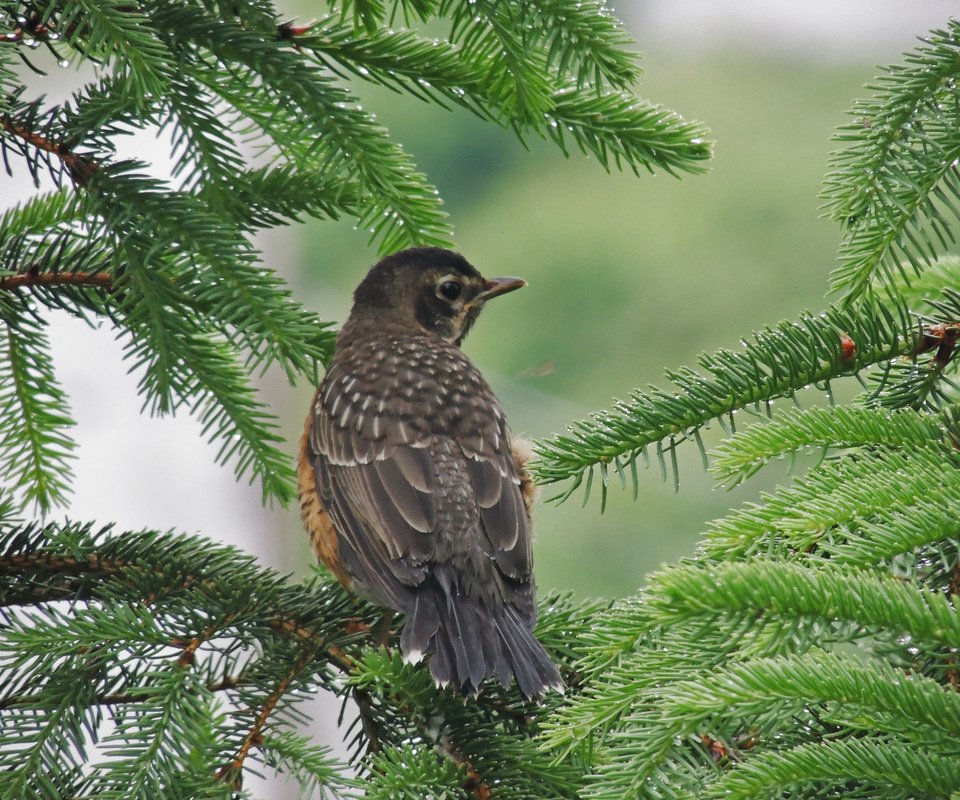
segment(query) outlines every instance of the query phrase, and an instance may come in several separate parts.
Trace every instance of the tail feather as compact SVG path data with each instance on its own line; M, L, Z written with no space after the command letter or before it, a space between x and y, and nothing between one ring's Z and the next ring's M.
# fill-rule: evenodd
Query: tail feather
M409 663L419 663L424 657L427 645L434 636L440 624L439 612L433 599L426 597L424 593L418 593L414 598L413 607L408 616L400 638L401 651L404 659Z
M424 655L429 656L431 674L440 685L450 685L463 693L476 693L484 679L495 678L506 688L514 677L520 690L528 698L538 697L551 688L563 691L563 683L558 670L516 609L507 604L490 610L471 597L448 592L438 584L429 582L420 587L401 636L401 649L406 661L419 661Z
M508 607L504 609L504 618L498 621L498 630L503 638L506 648L512 655L511 661L518 685L522 693L528 697L539 696L547 687L563 691L563 683L557 668L551 661L543 648L520 618L516 610Z
M483 652L487 655L487 662L492 664L494 668L490 675L498 680L502 686L509 687L513 674L507 648L498 630L498 624L494 618L492 624L488 623L480 626Z
M437 684L444 687L455 683L456 673L452 651L449 641L444 637L438 637L430 647L430 672Z
M447 633L446 639L454 654L454 684L458 686L463 685L464 677L469 682L473 675L484 670L483 657L478 658L478 654L469 634L474 632L469 605L463 604L461 599L447 594L445 608L441 614L440 634ZM458 604L464 606L458 609Z

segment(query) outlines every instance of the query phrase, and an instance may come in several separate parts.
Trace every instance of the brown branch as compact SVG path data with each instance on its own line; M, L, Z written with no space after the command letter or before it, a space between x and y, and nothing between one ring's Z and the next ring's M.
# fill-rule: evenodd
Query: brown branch
M960 678L957 674L957 661L956 656L952 655L947 658L947 665L946 675L948 683L954 691L960 691Z
M10 290L32 286L57 286L61 285L76 286L93 286L110 291L113 287L113 279L111 274L107 272L88 273L84 272L36 272L31 270L26 272L0 278L0 290Z
M282 635L295 638L306 644L310 644L318 651L325 652L329 658L328 660L345 674L349 673L356 665L354 660L341 648L327 643L327 638L306 627L297 624L286 618L279 618L269 623L271 629Z
M120 705L138 703L151 699L156 696L151 693L138 693L132 690L98 695L90 705ZM21 705L28 707L40 700L40 695L33 694L29 695L16 695L0 700L0 710ZM227 691L238 687L243 684L243 679L239 676L227 676L220 680L207 684L206 689L211 692Z
M231 624L237 614L227 614L224 618L209 626L185 645L175 664L182 669L189 669L195 661L196 657L196 652L202 644L212 638L220 631Z
M11 574L17 577L28 571L37 571L51 573L45 585L13 586L0 591L0 606L32 605L68 598L76 600L88 599L80 584L84 573L98 573L104 576L113 576L132 565L121 559L110 559L95 555L78 558L61 553L41 552L13 554L0 557L0 575Z
M122 560L105 559L97 555L92 555L82 559L55 553L43 552L17 554L0 557L0 571L21 571L31 569L50 570L56 572L90 571L108 574L114 574L132 565Z
M98 162L92 158L74 153L65 144L55 141L11 120L7 115L0 116L0 127L9 134L31 145L39 150L56 156L63 164L75 182L81 186L85 185L94 174L99 170L100 166Z
M139 695L129 692L118 692L110 694L104 695L97 698L97 705L116 705L140 702L154 695ZM243 679L239 676L225 676L223 679L206 685L206 690L215 693L216 692L226 691L237 688L243 684Z
M463 787L477 800L490 800L492 794L489 785L485 782L469 760L448 737L444 735L439 743L442 750L450 759L464 768L468 776Z
M72 576L86 572L114 575L126 570L150 571L149 566L120 559L113 559L95 555L79 558L62 554L41 551L37 552L0 556L0 574L7 573L17 574L30 570L40 570ZM331 662L344 672L349 672L356 664L340 647L329 645L327 637L286 617L280 617L266 622L273 631L289 638L312 644L317 650L327 652ZM181 591L204 583L198 575L188 575L182 577L175 585L164 587L163 592ZM46 599L62 599L66 587L36 587L35 601L40 602ZM151 605L157 600L159 594L155 593L143 599L144 604ZM187 648L192 640L185 642L176 642L175 646ZM69 595L77 600L90 599L73 594Z
M223 766L216 775L217 780L225 780L230 779L231 784L238 784L244 763L251 749L262 742L262 735L263 729L269 717L273 712L282 697L287 691L294 679L315 657L314 647L310 644L305 644L301 654L277 685L261 707L250 730L246 736L232 762Z
M373 698L370 691L354 686L351 692L357 707L357 711L360 724L367 741L366 751L368 755L374 755L382 751L382 727L373 718L372 712L373 706Z
M0 574L9 573L18 574L30 570L35 570L65 575L71 577L78 577L85 573L91 573L111 576L126 570L138 570L144 573L152 572L148 564L117 559L104 558L98 555L90 555L83 559L56 553L40 551L36 552L10 555L0 557ZM28 596L35 602L62 599L62 592L71 588L69 586L52 586L35 587L35 592ZM174 586L163 587L168 591L181 591L194 587L200 579L193 575L186 575ZM145 605L150 605L156 601L158 596L155 592L142 600ZM75 588L71 596L78 601L90 599L89 595L77 594ZM4 597L0 597L0 605L7 604ZM153 574L166 575L153 570Z

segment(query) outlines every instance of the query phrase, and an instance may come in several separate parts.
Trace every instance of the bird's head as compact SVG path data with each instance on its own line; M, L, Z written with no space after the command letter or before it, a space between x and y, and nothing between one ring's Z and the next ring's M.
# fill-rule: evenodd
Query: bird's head
M525 286L526 281L513 277L485 278L459 254L440 248L415 248L398 252L383 259L371 269L354 292L354 303L348 325L373 330L399 327L412 332L425 332L460 345L487 300Z

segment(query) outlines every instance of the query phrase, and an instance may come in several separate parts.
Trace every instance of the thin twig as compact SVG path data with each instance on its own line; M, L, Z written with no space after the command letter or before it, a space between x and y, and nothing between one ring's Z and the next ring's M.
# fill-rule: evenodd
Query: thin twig
M219 770L216 776L218 780L225 780L233 776L233 783L239 778L245 761L251 748L259 744L262 740L262 731L269 717L296 677L315 657L315 650L312 644L305 644L301 654L280 681L261 707L252 727L246 736L233 760Z
M74 576L78 573L89 572L107 575L114 575L126 570L151 571L144 564L92 555L82 558L56 553L38 552L0 556L0 574L7 573L19 574L29 570L37 570ZM350 672L354 667L354 662L341 648L329 645L327 637L286 617L281 617L267 622L273 631L289 638L311 643L319 650L327 653L331 662L344 672ZM61 586L38 586L31 598L36 602L62 599L70 587ZM198 576L188 575L183 577L173 586L164 587L164 591L181 591L203 583ZM143 600L149 605L155 602L158 596L154 593ZM90 596L79 596L73 591L69 596L76 600L88 600ZM176 644L184 648L189 645L190 641Z
M372 695L366 690L355 686L352 691L353 698L356 703L358 715L362 730L368 740L366 750L368 755L373 755L382 751L382 728L374 719L372 714L373 702Z
M92 286L108 290L113 289L113 279L111 274L107 272L88 273L84 272L38 272L28 271L24 273L0 277L0 290L10 290L22 287L70 285L75 286Z
M177 666L183 669L187 669L192 666L195 661L196 656L196 652L202 644L212 638L219 632L230 625L237 615L235 614L227 614L224 618L209 626L185 645L182 650L176 661Z
M138 694L127 691L103 695L97 698L97 705L116 705L140 702L156 695L149 694ZM241 686L244 682L241 676L226 676L220 680L205 685L206 690L213 693L231 690Z
M42 151L56 156L64 165L71 176L78 185L84 185L99 169L99 163L91 158L73 153L63 143L57 142L22 125L17 124L7 116L0 116L0 126L3 130Z
M439 743L442 750L452 761L463 766L467 774L467 779L464 783L464 788L477 800L491 800L491 789L483 779L468 759L448 737L444 735Z
M285 618L273 620L269 623L272 630L283 635L295 638L305 643L310 643L319 651L323 651L329 656L329 660L345 674L349 674L355 666L355 661L340 647L328 644L327 638L310 629Z
M38 552L8 555L0 557L0 572L6 571L19 572L30 569L49 570L55 572L73 572L77 570L102 573L112 575L132 565L121 559L106 559L98 555L90 555L85 559L56 553Z

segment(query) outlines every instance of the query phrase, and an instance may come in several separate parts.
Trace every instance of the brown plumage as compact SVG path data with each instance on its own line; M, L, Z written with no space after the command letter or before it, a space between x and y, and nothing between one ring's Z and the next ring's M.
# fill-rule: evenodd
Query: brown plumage
M459 346L486 300L525 285L517 278L484 279L464 258L448 250L425 248L399 252L375 265L356 289L352 312L339 336L336 352L312 405L302 438L299 467L301 509L315 552L345 586L367 598L406 615L400 642L404 658L415 663L426 656L436 682L468 693L477 691L482 681L493 676L506 686L514 678L526 697L537 697L549 688L563 688L559 672L532 633L536 615L529 515L532 487L496 396Z

